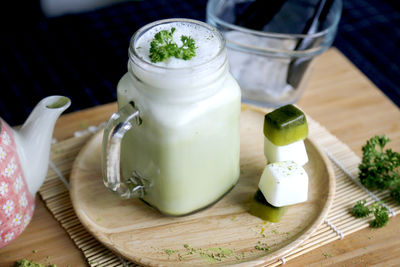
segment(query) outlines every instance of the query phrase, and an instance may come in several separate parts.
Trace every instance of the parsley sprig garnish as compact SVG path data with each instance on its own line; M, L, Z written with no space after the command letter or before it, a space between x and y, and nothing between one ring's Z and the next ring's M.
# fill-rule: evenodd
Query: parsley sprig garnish
M383 206L381 202L376 202L370 206L365 206L366 202L366 200L362 200L364 201L358 201L355 205L352 210L353 215L358 218L361 218L369 216L372 212L374 214L374 218L375 219L370 222L370 226L374 228L378 228L382 227L386 225L389 219L388 211L386 207L384 206Z
M371 211L369 207L365 206L366 202L366 200L361 200L363 201L358 201L354 206L352 210L352 213L355 217L360 218L366 217L370 215Z
M382 205L377 205L379 206L374 207L373 211L375 219L370 222L370 226L374 228L378 228L382 227L386 225L389 219L388 211L387 208Z
M188 36L182 35L180 39L182 42L182 46L179 47L173 40L173 35L176 30L173 26L170 31L166 30L162 30L155 34L154 38L150 44L150 52L149 56L151 61L155 63L163 61L171 57L174 57L185 60L188 60L192 58L196 55L196 49L195 42L192 38Z
M383 190L388 189L393 199L395 199L400 205L400 175L399 171L400 163L400 154L390 149L383 150L384 148L391 140L384 135L379 136L375 136L368 140L362 148L363 155L361 164L359 166L359 174L358 176L362 184L369 189L374 189ZM387 208L378 202L369 207L365 206L366 201L358 201L354 206L352 212L354 216L359 218L368 216L373 212L375 219L369 223L371 227L384 227L389 219Z
M361 183L369 189L377 189L381 190L388 189L393 189L400 184L400 175L397 168L400 166L400 154L391 150L391 149L384 150L385 145L391 141L384 135L380 136L375 136L367 141L365 145L362 148L363 156L361 164L359 166L359 178ZM397 200L400 204L400 199Z

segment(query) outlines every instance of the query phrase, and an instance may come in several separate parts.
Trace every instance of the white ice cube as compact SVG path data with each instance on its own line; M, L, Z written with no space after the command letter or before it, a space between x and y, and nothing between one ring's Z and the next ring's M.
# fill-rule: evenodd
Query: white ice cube
M293 161L302 166L308 162L308 158L305 146L303 140L300 140L287 145L281 146L277 146L271 142L268 138L264 137L264 153L269 163L284 161Z
M307 201L308 195L308 176L304 168L292 161L284 161L282 162L270 163L265 168L260 179L258 187L261 191L268 202L273 206L280 207L299 203Z

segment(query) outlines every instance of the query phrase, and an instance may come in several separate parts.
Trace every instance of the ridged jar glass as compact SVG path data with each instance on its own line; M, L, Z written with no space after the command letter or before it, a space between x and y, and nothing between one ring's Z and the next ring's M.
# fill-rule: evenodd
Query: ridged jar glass
M138 30L130 41L128 71L120 80L117 89L119 113L114 123L109 123L103 147L103 172L106 186L124 198L138 197L165 214L172 215L181 215L190 213L206 207L217 201L235 185L239 177L240 131L239 121L241 105L240 88L230 73L226 54L225 41L222 35L212 27L202 22L185 19L168 19L154 22ZM217 38L219 46L215 47L211 58L202 61L186 62L184 67L155 64L146 59L137 44L146 32L156 29L168 29L191 26L193 31L199 30L207 32L213 38ZM123 123L129 120L133 123L122 137L120 146L120 162L121 176L116 179L112 175L118 175L118 171L107 171L113 164L112 155L107 159L112 141L115 132L124 127ZM202 46L201 42L196 41L196 45Z

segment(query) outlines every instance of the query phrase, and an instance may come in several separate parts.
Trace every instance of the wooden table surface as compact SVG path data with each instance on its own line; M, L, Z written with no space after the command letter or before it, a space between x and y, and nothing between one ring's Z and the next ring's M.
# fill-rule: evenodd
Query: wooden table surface
M302 109L355 151L357 155L361 156L361 147L367 139L376 134L386 134L393 141L388 145L400 153L400 110L387 98L350 62L336 48L331 48L316 59L313 72L306 90L298 104ZM368 228L350 235L341 240L330 243L286 263L287 266L400 266L400 215L390 219L387 226L381 229L372 229ZM86 266L87 264L83 255L73 242L47 209L38 196L36 200L37 206L32 221L22 235L5 248L0 249L0 267L11 266L16 260L27 258L44 264L53 263L59 267L72 266ZM54 133L55 138L59 141L72 137L74 131L85 129L90 125L97 125L106 120L116 109L115 102L102 106L64 115L58 120Z

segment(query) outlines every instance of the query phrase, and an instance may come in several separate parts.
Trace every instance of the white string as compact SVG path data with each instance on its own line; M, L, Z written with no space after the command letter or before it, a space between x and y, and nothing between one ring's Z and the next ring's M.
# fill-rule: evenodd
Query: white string
M105 127L106 123L107 122L103 122L96 126L89 126L86 130L76 131L74 133L74 137L80 137L90 133L93 134L97 132L101 129Z
M336 234L340 236L340 239L343 239L344 237L344 235L342 231L341 231L327 219L324 220L324 221L328 226L332 228L335 233L336 231Z
M377 202L381 202L382 204L382 206L384 206L392 216L396 216L396 212L393 210L379 199L375 194L370 191L359 182L335 157L331 156L333 155L326 149L324 149L325 152L332 161L350 178L360 187L368 194Z
M123 267L129 267L129 265L126 260L125 260L119 255L113 254L117 256L123 265Z
M104 122L96 126L89 126L87 129L87 130L78 131L74 132L74 137L80 137L89 133L93 134L100 130L100 129L104 128L106 123ZM65 178L61 172L51 160L49 160L49 165L52 170L58 175L58 177L63 183L67 188L69 191L69 184L66 178ZM57 141L54 137L51 142L53 144L57 143Z
M58 176L58 177L64 184L67 188L69 191L69 184L68 182L61 172L51 160L49 160L49 165Z

